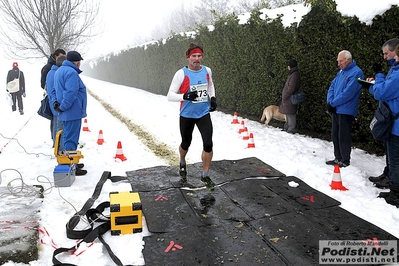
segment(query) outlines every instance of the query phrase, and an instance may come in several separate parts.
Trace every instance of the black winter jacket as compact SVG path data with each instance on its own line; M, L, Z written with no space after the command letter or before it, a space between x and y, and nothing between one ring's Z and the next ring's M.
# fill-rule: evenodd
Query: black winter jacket
M45 89L46 82L46 78L48 73L51 69L52 66L56 64L56 62L53 57L51 54L46 65L42 68L41 73L41 85L42 89Z

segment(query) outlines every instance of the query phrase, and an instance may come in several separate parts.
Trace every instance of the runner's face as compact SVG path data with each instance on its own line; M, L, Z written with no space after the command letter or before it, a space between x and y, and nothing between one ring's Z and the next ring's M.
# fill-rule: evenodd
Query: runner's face
M194 70L199 70L201 68L201 64L203 56L203 54L201 53L194 53L187 59L188 61L188 68Z

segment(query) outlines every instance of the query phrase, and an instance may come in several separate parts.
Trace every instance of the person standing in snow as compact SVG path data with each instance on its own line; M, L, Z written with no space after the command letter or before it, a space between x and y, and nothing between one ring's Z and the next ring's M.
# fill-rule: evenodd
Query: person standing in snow
M56 65L56 61L59 56L66 56L66 54L65 50L58 48L60 49L56 49L49 57L46 66L45 64L41 70L41 88L46 91L46 84L47 76L52 67L52 66ZM53 136L53 132L54 124L53 120L50 120L50 128L51 136L54 142ZM44 95L44 97L46 93L45 91Z
M362 85L357 82L357 78L364 79L363 71L358 67L350 52L346 50L343 50L338 53L337 62L338 66L340 69L329 87L327 94L327 111L331 114L332 120L332 139L334 147L334 153L335 159L326 162L327 165L338 165L341 167L346 167L350 165L351 143L351 133L353 121L358 111L358 104Z
M395 49L399 44L399 39L397 38L392 38L385 42L382 46L383 57L388 63L391 67L395 64L396 60L395 59ZM386 154L386 164L384 168L382 173L378 176L371 176L370 175L369 180L374 183L376 187L381 188L385 188L389 187L389 178L388 180L389 170L388 157ZM377 73L381 71L382 71L382 65L378 63L377 63L372 66L374 72ZM387 74L389 75L392 70L392 67Z
M86 112L87 102L87 93L86 88L79 75L82 72L79 68L83 59L78 51L69 51L67 54L66 59L54 74L54 83L56 94L56 99L53 104L54 110L59 113L58 119L63 122L62 145L63 149L67 151L73 151L77 150L80 135L82 119L87 116ZM76 175L83 175L87 173L87 171L82 169L78 166L76 170Z
M374 68L375 73L376 72L374 85L370 85L369 92L374 95L374 98L379 101L383 101L387 103L392 112L393 116L397 115L399 112L399 44L395 49L395 62L391 68L386 78L381 68ZM378 196L384 198L387 203L399 207L399 119L395 119L393 124L390 137L386 142L388 162L389 169L387 174L388 174L390 192L385 194L381 193ZM368 77L367 81L371 81L372 79Z
M290 96L298 92L300 88L300 75L298 69L298 65L296 60L291 59L287 62L288 68L288 76L283 89L282 94L282 98L281 103L279 107L279 112L286 115L286 121L284 125L283 131L287 131L286 132L294 135L296 127L296 114L298 109L298 105L291 104Z
M213 190L215 186L214 182L210 178L209 174L210 166L213 155L213 143L212 139L213 131L213 127L210 115L210 112L215 111L217 106L215 95L215 90L212 78L211 68L201 65L203 58L203 48L198 44L190 43L186 51L186 57L188 65L178 70L175 74L171 83L167 97L169 101L181 102L180 109L180 132L182 140L179 147L180 161L179 173L184 184L187 180L186 155L192 141L192 135L195 125L200 130L203 143L203 149L201 157L203 170L201 176L201 180L209 190Z
M66 61L66 56L64 55L59 55L56 60L56 64L52 66L46 77L46 83L45 87L49 102L50 108L53 114L52 124L53 126L52 131L53 147L54 147L56 140L56 135L58 131L63 129L63 122L58 119L59 114L56 110L55 112L53 105L56 100L56 93L55 89L54 80L55 73L62 64L65 59ZM59 148L59 150L63 150L62 143L60 143Z
M12 69L8 71L8 74L6 80L6 84L7 84L11 81L16 80L14 79L19 79L19 89L18 91L10 92L12 99L13 104L12 105L12 112L16 111L16 104L18 104L18 108L20 115L24 115L23 108L23 103L22 96L26 98L25 88L25 84L24 73L19 69L18 64L17 62L13 62ZM9 92L8 88L7 90L6 88L7 92Z

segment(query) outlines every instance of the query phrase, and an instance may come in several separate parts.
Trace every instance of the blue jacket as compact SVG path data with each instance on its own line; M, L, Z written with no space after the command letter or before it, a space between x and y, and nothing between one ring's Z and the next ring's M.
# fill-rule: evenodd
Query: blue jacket
M54 84L54 77L55 73L59 67L56 65L52 65L51 69L50 70L47 74L46 82L45 86L48 96L50 107L51 110L53 114L54 115L58 116L59 114L58 112L54 110L53 104L56 100L56 92Z
M65 121L75 120L83 118L87 116L86 112L87 102L87 95L86 88L79 76L82 71L75 65L71 61L65 60L60 68L55 72L54 79L54 83L56 92L56 96L57 100L60 104L59 109L63 111L59 115L59 120Z
M331 106L336 107L336 113L349 115L356 116L358 112L358 105L361 89L361 84L357 82L357 78L364 79L364 75L362 70L357 66L355 61L353 59L352 63L342 70L339 71L330 86L327 95L327 103L331 103Z
M381 73L376 74L375 79L375 84L370 87L369 91L373 94L375 99L381 101L385 101L389 106L393 114L396 115L399 111L399 64L391 67L390 71L386 77ZM392 132L393 135L399 136L399 119L394 121Z

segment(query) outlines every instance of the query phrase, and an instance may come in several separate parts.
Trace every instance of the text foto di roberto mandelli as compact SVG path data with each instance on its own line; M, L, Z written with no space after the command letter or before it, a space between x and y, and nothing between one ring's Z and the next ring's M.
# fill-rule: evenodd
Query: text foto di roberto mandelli
M326 261L324 259L330 258L334 259L334 262L339 264L351 262L385 262L396 263L397 251L397 240L376 240L372 241L360 240L319 240L319 251L320 261L323 265Z

